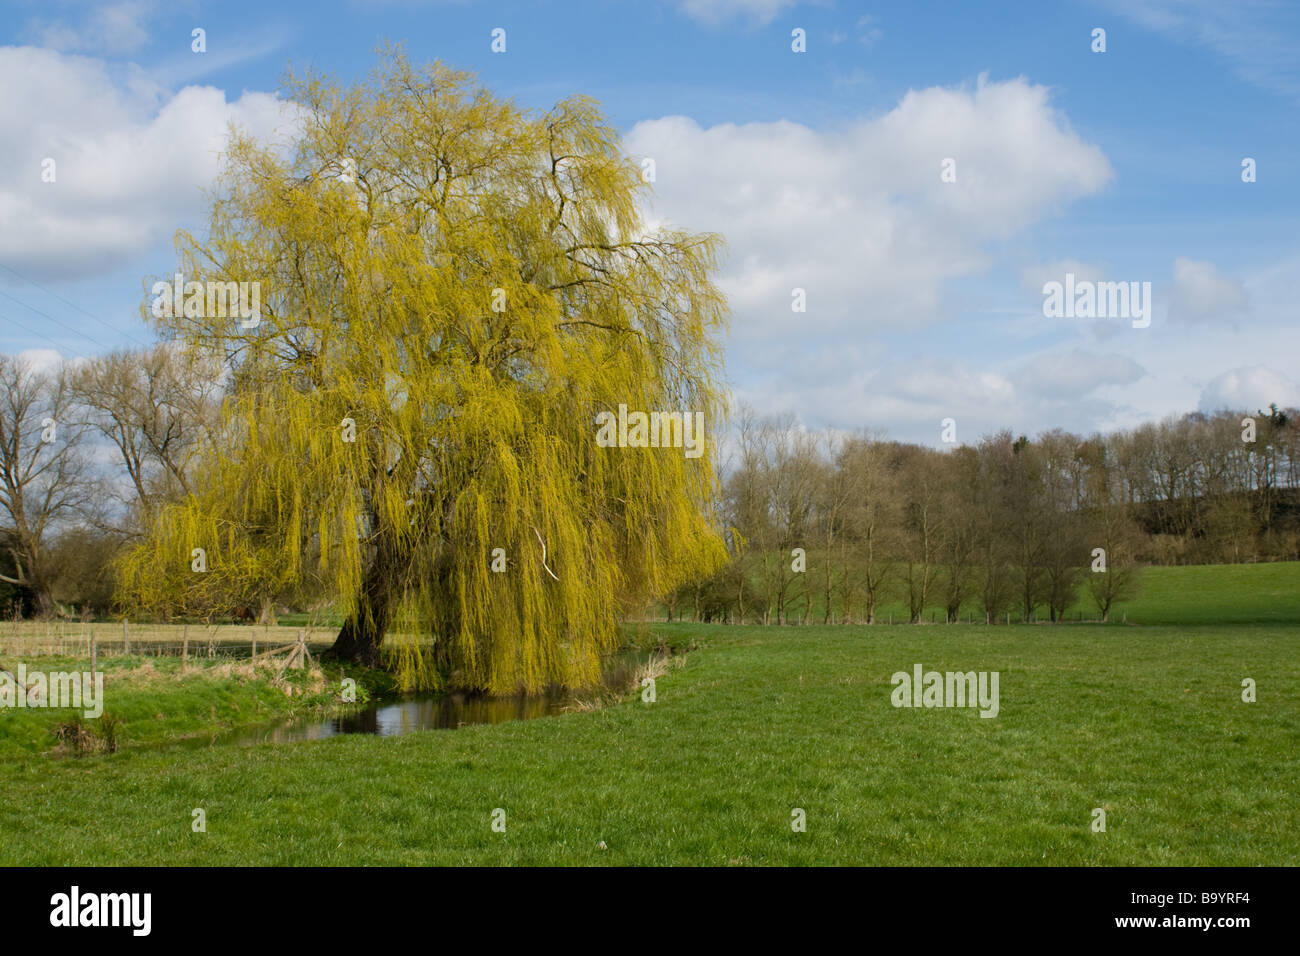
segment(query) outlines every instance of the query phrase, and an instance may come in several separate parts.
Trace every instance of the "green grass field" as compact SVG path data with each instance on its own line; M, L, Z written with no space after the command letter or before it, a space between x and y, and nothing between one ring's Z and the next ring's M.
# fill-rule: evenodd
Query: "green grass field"
M1137 599L1116 603L1111 613L1115 622L1127 618L1137 623L1300 623L1300 561L1250 564L1150 567L1143 570ZM803 619L806 600L812 608L809 624L824 622L826 601L816 569L808 574L809 595L805 598L802 580L790 585L787 595L787 620L798 624ZM875 609L878 622L906 622L909 613L905 601L897 595L899 585L897 573L887 588L887 596ZM1098 621L1099 609L1088 592L1086 575L1065 615L1067 621ZM937 583L931 590L923 616L924 622L944 621L943 590ZM960 607L960 620L984 621L984 609L974 596ZM691 617L690 601L679 603L676 618L685 620ZM667 621L667 609L661 605L651 610L651 619ZM1035 610L1036 620L1049 621L1049 607L1040 604ZM1019 622L1024 614L1018 606L1011 609L1011 622ZM861 616L860 596L856 598L853 613ZM748 611L751 622L757 610L752 604Z
M1300 562L1146 568L1139 598L1117 605L1114 616L1117 620L1125 613L1130 621L1145 624L1214 624L1275 623L1300 627Z
M1137 626L1077 624L1017 626L736 627L677 624L653 627L672 642L702 645L659 679L655 704L632 695L605 710L389 738L353 736L288 745L165 751L128 749L113 755L58 760L10 750L0 808L0 864L639 864L1300 865L1300 769L1299 564L1158 570L1128 620L1170 621ZM920 662L927 670L1000 671L1000 714L983 720L974 709L896 709L890 703L890 675ZM1257 703L1240 699L1246 676L1258 682ZM195 807L206 810L207 833L190 830ZM806 811L807 832L791 831L792 809ZM1092 833L1092 812L1106 808L1106 833ZM490 826L496 808L505 810L505 833Z

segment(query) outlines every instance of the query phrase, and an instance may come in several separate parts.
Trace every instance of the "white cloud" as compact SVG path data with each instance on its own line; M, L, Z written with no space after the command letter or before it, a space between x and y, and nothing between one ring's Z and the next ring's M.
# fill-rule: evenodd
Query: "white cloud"
M289 41L291 34L288 29L280 26L260 26L254 34L242 42L210 49L202 55L194 55L186 44L182 45L182 52L171 57L151 64L151 74L169 87L176 87L195 82L204 77L230 70L245 63L263 58L283 48Z
M1068 398L1081 397L1105 385L1130 385L1142 378L1145 372L1141 365L1130 358L1116 353L1098 354L1076 349L1069 352L1037 356L1012 375L1017 387L1029 396L1052 398Z
M1043 295L1043 286L1050 282L1064 283L1066 275L1072 273L1077 281L1099 282L1107 279L1105 269L1099 265L1069 258L1039 263L1034 263L1022 268L1020 274L1022 286L1035 299L1041 299Z
M698 21L715 26L736 18L747 19L762 25L769 23L787 9L795 6L797 0L680 0L680 6L687 15Z
M841 361L830 351L811 363L815 369L792 369L773 386L737 389L737 397L763 414L774 415L796 409L804 423L812 426L870 427L895 437L937 443L943 418L956 417L961 442L1006 424L1006 409L1016 404L1016 386L998 372L966 363L929 356L898 357L888 363L865 369Z
M1011 236L1076 199L1099 191L1113 174L1100 148L1082 141L1050 106L1047 89L1018 79L996 84L981 77L974 89L933 88L909 92L893 111L837 131L817 131L789 120L703 128L687 117L675 116L637 123L625 141L631 154L656 158L655 216L692 229L718 230L728 237L730 255L720 281L741 321L735 322L737 337L786 336L795 339L849 327L930 321L939 315L944 281L984 270L989 262L986 245ZM791 314L791 289L807 290L808 313ZM941 161L949 156L957 161L957 183L940 182Z
M1249 411L1267 409L1271 402L1283 407L1300 407L1300 388L1282 372L1262 366L1236 368L1226 372L1209 382L1202 391L1199 407L1202 411L1211 412L1222 409L1245 410Z
M27 364L33 370L41 374L57 372L65 364L71 364L77 360L67 360L58 350L44 348L22 350L16 356L19 361Z
M77 25L72 25L61 19L32 19L26 24L25 35L35 43L59 51L84 51L102 54L133 54L143 47L149 36L144 24L155 11L155 0L120 0L120 2L98 4L87 11L82 7L77 8Z
M833 86L838 89L843 88L850 88L860 86L871 81L873 76L860 67L855 66L846 73L835 73L833 77Z
M796 410L809 426L868 427L898 439L939 445L941 420L950 416L957 421L959 442L972 442L1005 428L1032 436L1056 426L1084 434L1113 425L1127 410L1122 398L1131 387L1150 378L1144 366L1125 355L1074 350L1043 354L1026 363L1021 359L1005 372L998 363L929 352L898 352L836 344L810 354L786 355L786 364L772 369L771 377L759 385L736 388L737 398L766 415ZM1150 417L1150 407L1138 420Z
M718 277L734 311L728 360L737 397L766 413L794 411L813 427L872 425L906 438L935 442L942 417L957 417L964 437L1010 425L1091 427L1092 416L1112 414L1113 403L1097 393L1140 372L1117 356L1098 358L1055 398L1031 373L1006 369L1011 360L988 362L951 358L953 324L931 341L907 339L918 354L886 353L884 339L934 328L957 313L954 280L981 274L996 260L998 246L1077 199L1101 191L1113 175L1101 149L1080 139L1050 104L1049 91L1020 78L996 83L982 77L971 87L910 91L892 111L836 129L818 131L791 120L708 127L680 115L645 121L632 128L624 145L633 156L654 156L658 173L651 215L655 220L695 231L718 231L728 238L728 254ZM957 182L941 182L941 161L957 159ZM791 312L793 288L806 290L807 313ZM1030 316L1028 336L1060 335ZM990 319L1005 336L1006 316ZM1094 268L1079 263L1078 274L1091 274Z
M871 47L883 36L883 31L875 23L875 18L868 14L859 18L856 25L859 40L864 46Z
M232 103L215 87L188 86L173 95L135 68L115 69L98 60L28 47L0 47L0 87L7 92L0 104L0 139L10 145L0 156L0 260L32 278L85 276L109 269L170 235L179 225L196 220L206 204L202 191L212 184L231 122L264 139L282 139L294 121L292 107L268 93L247 92ZM55 160L55 182L42 181L45 159Z
M1203 322L1230 322L1244 316L1249 306L1249 298L1242 282L1236 278L1222 276L1212 262L1191 260L1180 256L1173 263L1173 281L1169 291L1168 316L1172 321L1188 323Z
M1300 61L1296 56L1294 35L1295 5L1267 0L1235 0L1231 4L1217 0L1109 0L1108 6L1118 13L1148 29L1168 36L1180 43L1206 47L1229 63L1236 74L1248 83L1294 98L1300 98Z

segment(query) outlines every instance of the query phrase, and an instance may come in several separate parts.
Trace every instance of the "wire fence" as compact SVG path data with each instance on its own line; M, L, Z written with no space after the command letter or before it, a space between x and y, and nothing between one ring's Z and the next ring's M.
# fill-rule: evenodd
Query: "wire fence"
M270 651L290 648L303 641L314 650L330 646L337 635L337 629L320 627L293 628L272 626L228 625L177 625L135 624L128 622L9 621L0 624L0 654L25 657L56 656L88 659L122 656L248 659Z

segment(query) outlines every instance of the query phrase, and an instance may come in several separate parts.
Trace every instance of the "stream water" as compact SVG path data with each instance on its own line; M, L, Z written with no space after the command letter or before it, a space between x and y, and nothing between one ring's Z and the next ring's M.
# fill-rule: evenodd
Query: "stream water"
M392 736L426 730L450 730L470 724L493 724L507 721L532 719L561 713L572 695L556 693L529 696L495 697L454 692L439 694L422 694L379 700L341 716L296 718L269 724L238 728L214 734L183 738L167 745L193 748L268 743L284 744L350 734ZM636 668L648 660L649 652L626 651L607 657L602 678L607 687L622 687L629 683Z

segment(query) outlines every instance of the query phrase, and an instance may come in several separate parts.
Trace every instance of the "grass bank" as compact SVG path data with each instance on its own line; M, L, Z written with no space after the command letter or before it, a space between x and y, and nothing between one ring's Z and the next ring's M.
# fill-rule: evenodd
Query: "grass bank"
M185 665L176 657L121 656L100 658L97 665L104 676L103 719L77 719L84 710L35 707L0 707L0 762L32 757L75 756L85 750L98 751L160 744L288 718L307 713L323 713L343 706L340 694L343 671L336 665L329 667L328 675L317 665L282 671L278 658L252 665L247 659L193 658ZM20 658L9 654L0 658L0 668L17 675L20 660L29 673L87 672L90 664L86 659L53 655ZM349 668L348 673L358 684L358 700L391 688L391 679L383 674Z

